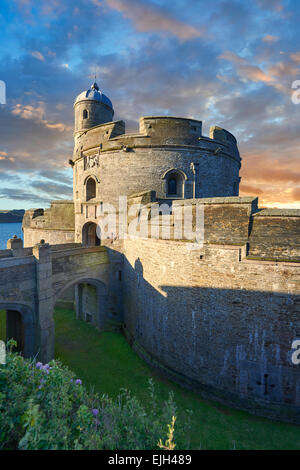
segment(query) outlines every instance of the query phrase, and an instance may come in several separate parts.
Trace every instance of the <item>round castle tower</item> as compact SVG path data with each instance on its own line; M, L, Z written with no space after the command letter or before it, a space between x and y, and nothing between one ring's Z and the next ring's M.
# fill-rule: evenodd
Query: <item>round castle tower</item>
M118 209L119 197L147 191L155 191L157 200L165 199L169 200L234 196L239 195L239 173L241 161L235 137L227 131L216 126L211 127L209 137L202 136L202 122L192 119L163 116L141 117L139 132L126 134L124 121L112 121L114 112L111 101L100 91L96 83L90 89L80 94L75 100L75 143L72 163L74 174L75 242L84 241L86 226L95 226L98 220L97 211L102 202L112 204Z

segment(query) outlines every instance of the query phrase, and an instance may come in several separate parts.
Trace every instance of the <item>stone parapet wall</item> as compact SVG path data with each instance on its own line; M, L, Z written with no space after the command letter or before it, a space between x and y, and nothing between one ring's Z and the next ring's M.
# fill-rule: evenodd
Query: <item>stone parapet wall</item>
M82 157L83 152L87 154L94 153L96 149L100 153L108 151L121 150L128 151L135 148L180 147L191 147L195 150L199 149L210 151L219 156L221 152L235 159L240 164L240 158L235 137L227 131L216 126L211 127L209 137L202 136L202 122L193 119L169 117L164 116L160 117L155 116L153 117L144 117L140 118L140 124L139 133L125 133L125 125L123 121L116 121L99 125L75 135L74 161Z
M152 191L130 195L128 199L129 210L133 204L140 204L144 206L145 219L148 224L148 232L142 235L152 237L151 226L157 225L159 238L166 238L166 226L170 225L170 240L181 240L186 239L183 222L181 225L176 222L181 214L191 214L194 238L188 241L194 241L196 236L196 224L200 223L200 215L199 208L203 206L204 224L204 244L213 245L213 244L245 246L246 256L250 259L272 260L296 262L300 261L300 210L258 209L258 198L250 197L221 197L181 200L177 201L157 200ZM170 215L160 215L152 217L152 210L156 207L159 212L164 207L170 210ZM137 218L138 213L131 210L128 219L128 223ZM177 227L181 227L179 233Z
M272 209L265 209L253 215L251 231L249 238L249 257L257 257L283 259L292 259L300 261L300 210Z
M24 215L22 228L24 235L24 246L27 247L32 246L39 242L42 238L46 243L55 244L70 243L74 242L75 222L74 209L74 205L73 201L62 201L52 201L50 209L35 209L27 210Z

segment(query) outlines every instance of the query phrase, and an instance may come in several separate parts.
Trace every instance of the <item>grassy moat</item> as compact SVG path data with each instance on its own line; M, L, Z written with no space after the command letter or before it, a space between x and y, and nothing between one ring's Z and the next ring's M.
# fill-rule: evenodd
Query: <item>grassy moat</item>
M164 401L172 389L178 409L177 420L181 419L180 414L187 409L192 410L191 446L195 449L296 449L300 449L300 427L274 422L223 406L213 402L205 401L195 394L162 377L154 371L138 357L121 334L109 332L100 332L88 323L75 319L74 312L62 309L56 309L55 314L56 341L55 356L76 373L87 387L92 386L96 392L105 393L113 397L117 396L120 388L128 388L144 405L148 395L148 378L153 379L159 401ZM5 323L5 312L0 310L0 339L4 339Z

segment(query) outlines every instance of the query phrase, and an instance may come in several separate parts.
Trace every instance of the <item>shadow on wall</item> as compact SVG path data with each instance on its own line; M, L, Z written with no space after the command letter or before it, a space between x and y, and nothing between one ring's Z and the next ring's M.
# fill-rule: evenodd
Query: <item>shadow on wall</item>
M142 357L151 364L161 369L173 379L218 400L263 415L300 423L300 365L294 365L291 360L293 339L300 336L300 295L259 291L166 285L154 287L144 278L142 261L137 257L133 268L125 258L123 291L124 297L124 330L131 344Z

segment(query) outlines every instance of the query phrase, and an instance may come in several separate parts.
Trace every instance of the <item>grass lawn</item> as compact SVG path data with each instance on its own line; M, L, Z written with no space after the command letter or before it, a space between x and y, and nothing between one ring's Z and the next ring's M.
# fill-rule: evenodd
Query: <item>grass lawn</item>
M300 427L274 422L204 400L195 394L163 378L143 362L129 346L124 337L120 333L100 332L89 324L83 321L76 320L74 312L56 308L55 315L56 340L55 355L81 378L86 386L92 386L95 391L116 397L120 388L127 388L140 399L142 403L147 404L147 395L148 379L153 378L159 401L163 402L167 398L169 391L173 390L179 413L176 419L180 419L182 411L189 409L193 411L192 422L191 441L193 449L232 449L235 445L235 449L300 449Z

